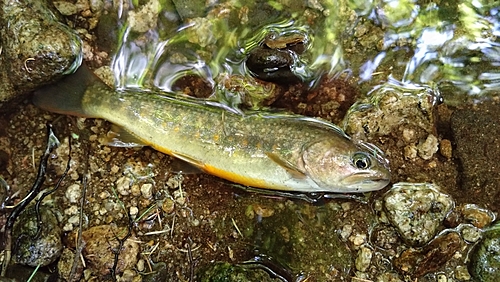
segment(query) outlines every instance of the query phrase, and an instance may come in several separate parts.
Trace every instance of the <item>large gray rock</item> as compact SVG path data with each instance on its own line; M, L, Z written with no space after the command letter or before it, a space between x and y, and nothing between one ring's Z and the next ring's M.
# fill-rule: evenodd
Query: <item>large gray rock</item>
M52 263L58 259L62 252L62 239L61 237L62 231L56 216L48 206L40 206L39 214L41 221L41 225L37 220L37 212L34 206L30 206L20 214L14 225L12 235L13 241L16 247L13 252L13 257L17 263L34 267L39 266L46 266Z

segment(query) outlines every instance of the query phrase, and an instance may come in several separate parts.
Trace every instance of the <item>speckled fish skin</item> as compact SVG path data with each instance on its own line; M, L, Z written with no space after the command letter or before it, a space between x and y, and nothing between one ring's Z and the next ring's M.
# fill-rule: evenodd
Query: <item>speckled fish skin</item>
M355 143L335 126L317 119L294 115L277 115L265 113L241 113L217 103L164 94L139 91L115 91L99 81L88 84L81 98L81 115L105 119L121 127L136 137L144 144L162 152L192 163L206 172L240 184L260 188L302 192L341 192L346 193L371 191L381 189L389 183L390 175L388 164L381 151L372 145L360 142ZM70 113L45 106L42 95L51 94L44 90L35 95L35 104L52 111Z

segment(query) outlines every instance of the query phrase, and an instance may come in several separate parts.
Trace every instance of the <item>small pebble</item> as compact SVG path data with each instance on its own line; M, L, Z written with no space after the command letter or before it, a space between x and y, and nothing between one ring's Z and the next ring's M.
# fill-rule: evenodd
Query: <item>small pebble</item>
M66 223L63 227L63 231L68 232L73 230L73 225L70 223Z
M131 194L136 197L137 197L141 195L141 190L139 185L138 184L134 184L133 186L132 184L131 190Z
M403 133L402 135L404 139L407 143L414 141L415 137L415 130L413 129L405 128L403 129Z
M366 235L364 234L357 234L353 235L349 238L352 243L356 246L359 246L365 243L366 241Z
M140 189L142 196L147 199L151 198L153 193L153 185L150 183L146 183L142 185Z
M125 196L129 194L130 182L130 180L125 176L121 176L116 182L116 189L119 194Z
M65 194L66 198L71 202L69 203L78 203L79 200L81 196L81 189L79 184L71 184L66 190Z
M164 200L162 205L162 209L165 213L169 214L173 212L175 207L175 202L172 200L168 198Z
M98 197L101 199L107 199L109 197L109 193L106 191L101 191L103 192L99 193Z
M457 267L455 270L455 278L460 281L467 281L471 280L471 276L468 271L466 266L457 266Z
M350 202L345 202L341 204L341 206L344 212L346 212L350 210L352 205L351 204Z
M274 213L274 209L264 206L255 204L254 206L253 204L253 209L256 215L257 214L259 216L264 217L264 218L272 216Z
M116 165L113 165L111 168L111 172L115 173L119 173L118 172L120 168Z
M447 282L448 280L446 275L444 274L439 274L437 277L437 282Z
M363 272L367 270L370 265L373 254L373 251L369 248L365 247L361 247L359 251L356 259L355 262L356 269Z
M132 218L135 218L139 211L139 209L137 207L133 206L129 208L129 213Z
M478 241L481 237L481 230L473 226L469 225L464 225L461 231L462 238L466 241L470 243L474 243Z
M73 205L68 208L64 210L64 214L69 215L74 215L78 213L78 207L75 205Z
M412 145L405 146L404 149L404 155L405 159L415 159L417 156L417 147L416 149L415 145L411 144Z
M98 212L99 214L100 215L105 215L107 213L107 209L103 207L101 209L100 208Z
M425 140L425 141L421 142L417 145L418 157L419 155L422 159L427 160L431 159L434 154L438 151L438 140L434 135L430 134L429 134Z
M139 272L143 272L145 268L145 261L142 259L140 259L137 263L136 267Z
M440 154L448 159L451 159L452 157L452 146L451 141L447 139L442 139L439 146Z
M460 206L460 211L461 211L464 218L465 219L473 225L478 228L483 228L491 224L495 218L495 215L489 210L481 208L479 206L472 204L467 204L463 206Z
M353 229L353 226L348 224L346 225L344 225L340 234L341 238L345 241L347 240L352 233Z
M78 9L76 5L72 3L63 1L54 1L54 3L53 3L57 10L63 15L68 16L76 14L78 11Z
M137 274L136 272L131 269L125 269L123 273L120 280L123 281L134 281L135 277Z

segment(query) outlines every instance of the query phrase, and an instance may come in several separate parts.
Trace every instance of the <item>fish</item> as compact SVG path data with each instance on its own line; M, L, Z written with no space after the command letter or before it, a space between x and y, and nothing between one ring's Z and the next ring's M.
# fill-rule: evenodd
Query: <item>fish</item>
M148 146L189 163L205 172L244 186L280 191L308 193L348 193L367 192L382 189L391 181L389 163L382 151L372 144L353 140L338 127L324 120L299 115L275 113L268 111L247 111L231 108L215 101L198 99L174 93L136 89L114 89L108 86L96 76L83 64L76 72L53 84L42 87L34 92L33 103L40 108L55 113L107 120L123 130L119 134L124 146L135 145Z

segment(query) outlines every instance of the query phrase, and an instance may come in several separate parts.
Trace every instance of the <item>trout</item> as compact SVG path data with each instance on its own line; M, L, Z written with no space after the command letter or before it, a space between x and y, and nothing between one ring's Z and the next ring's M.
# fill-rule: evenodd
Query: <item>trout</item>
M124 144L137 144L147 146L192 164L205 172L245 186L291 192L326 192L343 193L366 192L384 188L391 181L388 161L380 149L369 143L354 141L336 126L325 121L305 116L259 112L242 112L213 101L202 100L169 93L129 89L120 91L109 88L84 65L58 82L35 91L33 101L40 108L57 113L84 117L105 119L123 129L126 134L122 134Z

